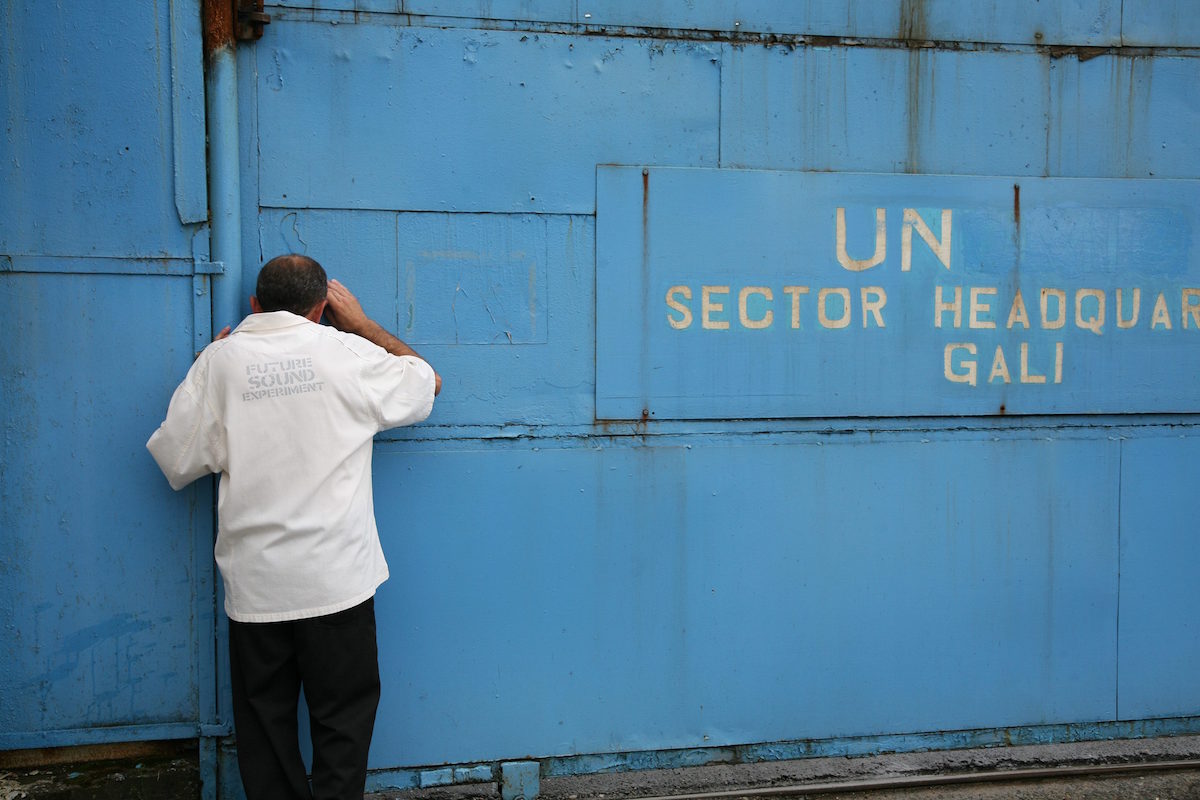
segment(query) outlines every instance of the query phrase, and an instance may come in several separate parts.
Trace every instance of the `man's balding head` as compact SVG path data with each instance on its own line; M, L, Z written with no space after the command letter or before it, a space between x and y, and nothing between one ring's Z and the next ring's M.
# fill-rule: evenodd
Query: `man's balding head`
M255 298L261 311L287 311L305 317L326 299L327 287L327 275L322 266L312 258L297 254L288 254L275 257L266 263L259 272L256 285Z

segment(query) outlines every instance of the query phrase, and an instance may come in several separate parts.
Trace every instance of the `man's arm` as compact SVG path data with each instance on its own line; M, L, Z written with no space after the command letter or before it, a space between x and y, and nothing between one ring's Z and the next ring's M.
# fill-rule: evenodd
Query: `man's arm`
M323 313L331 325L339 330L357 335L370 341L396 356L410 356L425 360L415 351L366 315L356 297L343 285L335 279L328 280L327 304ZM435 395L440 394L442 383L441 376L435 372Z

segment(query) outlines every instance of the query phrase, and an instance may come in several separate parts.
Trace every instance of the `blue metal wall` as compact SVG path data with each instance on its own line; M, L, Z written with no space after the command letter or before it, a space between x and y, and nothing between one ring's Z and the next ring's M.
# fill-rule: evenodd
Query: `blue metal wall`
M44 4L8 2L0 12L3 58L0 103L4 124L0 162L0 316L5 320L5 342L0 351L0 638L0 749L194 736L215 714L211 487L206 482L179 494L165 492L142 446L196 349L211 338L206 275L194 275L207 250L203 99L198 2L148 3L113 14L105 3Z
M1187 569L1198 554L1188 500L1198 472L1190 329L1143 354L1163 392L1105 377L1104 347L1089 348L1081 364L1098 402L1037 405L1018 417L957 405L950 386L918 389L899 410L863 411L857 397L782 416L707 404L703 380L662 415L603 411L603 371L623 366L604 330L628 317L626 348L649 340L638 332L666 320L661 295L621 294L622 239L604 232L617 212L596 180L617 165L662 169L833 173L875 173L1007 180L1093 178L1120 199L1122 178L1152 180L1169 205L1191 202L1200 168L1200 14L1194 2L899 2L709 3L417 0L331 0L270 6L265 38L238 50L244 263L289 250L312 254L447 377L429 422L382 437L376 452L376 509L393 576L378 595L385 688L371 761L377 786L454 781L453 767L535 757L548 773L904 747L1169 733L1197 729L1200 600ZM3 309L18 333L4 350L3 629L19 655L0 692L5 747L87 741L99 727L164 719L209 722L205 605L210 588L203 494L171 496L141 448L190 358L195 328L195 204L203 196L187 108L200 78L196 60L176 66L180 3L112 23L134 63L99 73L109 54L80 31L62 35L68 56L41 52L43 16L10 11L3 30L25 71L1 84L15 156L1 163ZM727 252L772 253L773 233L702 179L691 193L662 194L681 244L703 208L754 243ZM1193 227L1168 246L1176 287L1200 287ZM117 92L145 94L133 127L99 117ZM71 651L104 651L111 678L72 677ZM183 647L169 664L147 661L137 645L151 637ZM58 57L97 65L90 78L54 77ZM126 144L140 152L135 168L119 168ZM94 703L110 687L128 706ZM62 700L35 706L31 686Z

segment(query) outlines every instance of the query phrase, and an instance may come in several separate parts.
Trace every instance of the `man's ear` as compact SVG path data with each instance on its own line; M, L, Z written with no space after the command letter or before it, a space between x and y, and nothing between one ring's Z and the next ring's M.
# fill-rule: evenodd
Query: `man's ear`
M327 300L321 300L306 316L307 319L315 323L319 323L325 308L327 304Z
M253 313L262 313L262 308L256 296L252 295L250 298L250 306Z

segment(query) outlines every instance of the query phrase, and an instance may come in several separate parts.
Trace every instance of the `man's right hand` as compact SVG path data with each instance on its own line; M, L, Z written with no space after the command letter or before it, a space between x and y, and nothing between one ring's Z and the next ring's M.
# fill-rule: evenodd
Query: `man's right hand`
M339 330L360 336L383 348L393 355L400 356L410 356L425 360L405 343L384 329L377 323L367 317L356 297L343 285L335 279L330 279L328 283L326 303L324 315L331 325ZM435 372L435 395L440 393L442 384L441 377Z
M345 286L335 279L329 279L327 286L327 303L324 314L329 323L338 330L361 335L366 330L370 323L358 300Z

